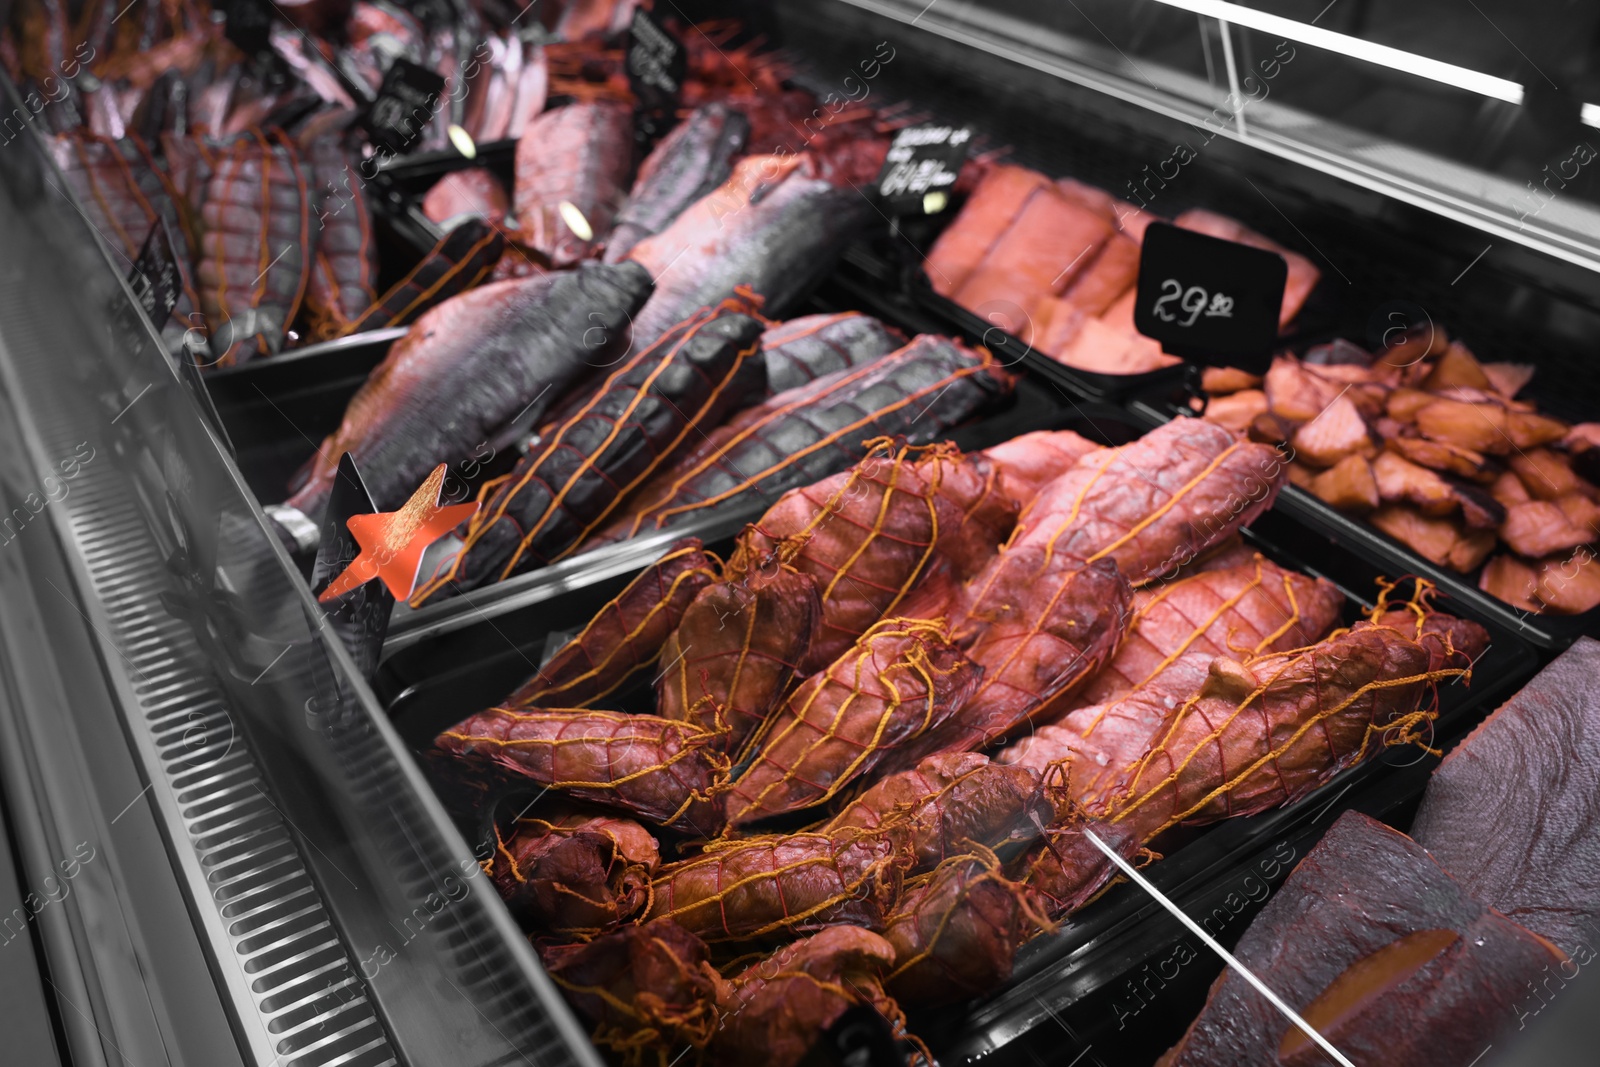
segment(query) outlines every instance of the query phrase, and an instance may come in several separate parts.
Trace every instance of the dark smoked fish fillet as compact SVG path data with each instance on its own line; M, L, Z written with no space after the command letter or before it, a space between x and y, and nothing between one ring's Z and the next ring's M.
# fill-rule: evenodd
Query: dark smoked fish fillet
M1575 955L1583 945L1593 949L1600 912L1600 701L1594 686L1600 675L1600 643L1584 636L1450 752L1432 777L1411 833L1477 899Z
M600 389L567 417L505 477L483 488L482 507L469 524L465 544L446 574L420 587L412 602L417 605L437 593L449 595L554 562L576 547L627 495L734 409L760 394L765 371L757 346L761 323L726 306L707 310L667 332L655 345L629 358L608 377Z
M1022 514L1008 550L1029 550L1041 555L1041 566L1054 554L1065 554L1081 563L1110 558L1136 587L1158 576L1168 576L1202 552L1219 543L1270 507L1287 476L1287 462L1274 448L1241 439L1220 426L1195 419L1176 419L1119 448L1099 450L1083 455L1074 467L1042 488Z
M741 510L773 502L785 492L848 467L866 455L868 441L880 436L902 434L912 443L927 443L1011 390L1012 378L984 351L974 351L948 338L924 334L894 353L875 362L830 374L743 412L711 434L695 450L641 491L632 515L600 534L598 542L624 539L647 531L671 527L714 508Z
M648 276L630 263L497 283L464 293L427 312L393 348L349 403L340 428L324 442L307 482L287 503L308 516L321 517L341 453L352 452L376 505L389 511L405 501L435 465L468 457L506 423L520 416L534 420L605 354L588 342L597 326L614 335L650 290Z
M1147 681L1186 652L1241 656L1283 651L1313 644L1333 626L1343 605L1343 594L1330 582L1287 571L1258 555L1253 561L1224 571L1204 571L1135 596L1132 621L1115 658L1090 681L1078 699L1085 705L1110 701Z
M805 385L827 374L871 362L902 347L906 340L900 332L863 313L853 312L823 313L796 318L771 327L762 335L762 347L767 366L769 396Z
M1549 943L1474 900L1415 841L1357 812L1346 812L1293 873L1244 934L1235 952L1240 961L1351 1061L1364 1067L1421 1067L1438 1064L1469 1064L1518 1021L1519 1005L1530 1000L1536 982L1563 966L1562 956ZM1295 1067L1329 1064L1328 1056L1231 968L1213 984L1206 1006L1180 1042L1159 1062L1164 1067L1215 1067L1222 1064L1276 1064Z
M455 295L474 287L491 272L501 257L506 244L503 232L482 218L471 218L452 228L418 263L411 271L382 294L349 325L346 332L351 333L410 324L426 311ZM525 254L517 251L518 259L527 263Z

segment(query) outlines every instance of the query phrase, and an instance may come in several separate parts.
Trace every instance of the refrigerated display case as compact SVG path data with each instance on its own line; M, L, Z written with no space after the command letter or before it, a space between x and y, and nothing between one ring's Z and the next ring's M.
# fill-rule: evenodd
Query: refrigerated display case
M0 151L0 399L5 450L0 578L0 789L10 864L0 863L1 962L17 1063L596 1064L607 1062L482 869L495 839L453 808L428 752L439 731L501 698L679 535L695 533L723 552L754 509L573 558L445 603L397 611L376 672L358 670L267 511L399 331L201 374L173 359L125 281L126 270L30 133ZM980 131L984 148L1051 175L1087 181L1167 216L1195 206L1223 212L1318 263L1325 281L1283 341L1297 348L1343 335L1376 346L1395 312L1441 321L1491 358L1533 363L1538 405L1572 422L1593 418L1600 392L1586 366L1600 331L1600 216L1585 172L1548 198L1536 192L1544 150L1585 139L1588 25L1576 16L1549 52L1509 59L1494 35L1506 12L1435 52L1427 31L1361 5L1074 4L1058 7L945 0L826 0L819 3L669 5L688 21L733 14L794 57L812 91L849 93L860 59L893 42L871 94ZM911 1019L941 1063L1151 1063L1183 1033L1224 964L1141 885L1122 883L1024 950L1004 987ZM971 450L1035 429L1073 429L1096 443L1120 447L1169 417L1186 401L1172 376L1126 385L1084 377L1018 341L1016 323L963 315L919 284L918 264L950 213L872 224L803 310L861 309L909 332L953 332L997 350L1020 376L1011 405L965 421L954 436ZM1563 628L1510 608L1308 496L1289 491L1249 529L1251 546L1278 563L1337 584L1346 622L1373 605L1374 577L1421 573L1438 584L1443 608L1486 625L1491 638L1471 687L1443 684L1432 747L1450 747L1594 619ZM1148 883L1227 947L1344 810L1408 827L1438 757L1409 748L1363 764L1284 808L1173 838ZM1481 1063L1557 1062L1592 991L1576 980L1559 1005L1486 1051ZM867 1039L836 1031L813 1052L817 1062L885 1063L882 1025L866 1020ZM1431 77L1398 69L1394 52L1348 55L1350 38L1437 60ZM1252 96L1244 73L1277 58L1270 95ZM1174 145L1204 140L1169 178Z

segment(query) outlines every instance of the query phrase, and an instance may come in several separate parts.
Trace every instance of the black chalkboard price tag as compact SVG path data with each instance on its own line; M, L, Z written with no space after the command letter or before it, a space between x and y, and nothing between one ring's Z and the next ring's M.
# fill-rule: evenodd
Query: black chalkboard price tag
M640 111L646 114L671 110L676 107L687 72L688 58L685 46L648 11L640 7L634 10L629 29L625 69L632 90L638 101Z
M1265 371L1278 335L1278 322L1287 276L1287 263L1279 254L1165 224L1155 222L1148 227L1143 242L1133 321L1139 332L1161 342L1164 351L1197 363L1234 366L1253 371Z
M373 513L377 510L350 454L346 452L341 458L320 531L320 541L311 579L313 593L319 594L355 560L362 550L347 526L350 516ZM382 581L367 581L322 606L326 613L326 623L341 639L357 667L369 679L375 670L396 600Z
M266 0L225 0L219 6L224 18L223 32L225 37L236 46L248 57L256 57L270 52L270 31L274 15L273 6Z
M164 219L157 217L134 263L128 280L136 300L160 333L178 300L182 284L176 255Z
M969 149L972 135L970 128L931 124L902 128L895 135L876 183L879 199L886 212L899 215L936 214L945 208Z
M436 115L446 83L445 78L430 69L402 57L396 57L386 72L377 96L365 112L362 124L376 145L395 153L403 152L421 135Z

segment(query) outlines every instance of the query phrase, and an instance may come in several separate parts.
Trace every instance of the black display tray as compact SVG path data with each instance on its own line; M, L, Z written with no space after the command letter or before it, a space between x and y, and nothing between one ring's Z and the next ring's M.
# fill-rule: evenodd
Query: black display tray
M930 1042L941 1064L1148 1064L1177 1039L1198 1010L1222 962L1138 887L1118 883L1059 930L1023 948L1013 980L989 998L930 1014L912 1012L912 1029ZM673 539L664 535L648 548L635 542L634 557L556 574L548 567L545 587L476 615L458 614L391 644L372 684L403 739L421 755L437 732L504 697ZM1409 747L1395 750L1342 774L1317 792L1286 808L1200 830L1143 873L1163 892L1231 945L1271 893L1343 810L1353 807L1405 827L1436 759ZM1260 517L1246 536L1261 552L1284 565L1332 580L1346 593L1348 622L1369 606L1385 566L1350 543L1335 540L1312 517L1277 508ZM1476 665L1473 685L1446 684L1439 689L1441 715L1433 733L1436 744L1458 738L1533 674L1539 658L1511 629L1444 594L1437 607L1480 621L1490 630L1491 643ZM1043 425L1071 429L1106 444L1121 444L1152 428L1156 419L1100 402L1054 404ZM1005 419L1004 439L1040 427L1038 419L1017 414ZM1033 397L1050 401L1050 386L1025 377L1019 390L1031 408ZM734 530L699 530L713 551L727 551Z
M1061 932L1025 945L1008 988L960 1013L946 1013L921 1035L941 1049L941 1063L1148 1065L1175 1043L1203 1005L1211 982L1223 969L1223 961L1140 888L1121 882L1074 916ZM1391 750L1341 774L1313 794L1281 809L1208 827L1142 872L1153 885L1230 949L1274 891L1344 810L1354 809L1406 829L1438 758L1409 747ZM1440 716L1433 729L1432 746L1447 749L1522 685L1539 667L1539 655L1512 630L1446 593L1434 603L1438 609L1478 621L1490 631L1491 642L1474 667L1471 685L1451 682L1439 687ZM1334 581L1346 594L1350 617L1372 601L1377 576L1395 573L1355 544L1337 541L1311 517L1285 507L1280 503L1254 523L1246 536L1263 554L1285 566Z
M414 611L396 610L374 685L383 703L390 704L399 730L410 739L423 742L451 723L502 698L533 672L542 658L549 633L562 631L566 621L583 614L580 624L677 539L696 535L714 550L726 549L745 524L758 518L768 505L754 500L747 509L707 516L691 524L606 547ZM1011 403L1001 410L990 411L945 435L964 449L984 448L1025 432L1063 425L1061 396L1049 385L1024 376L1019 380ZM1072 426L1101 441L1114 441L1129 417L1119 408L1086 402L1068 407Z
M248 485L258 500L266 504L284 500L289 479L339 425L348 402L387 353L391 344L407 332L405 326L353 335L233 367L219 368L204 375L205 384L234 446L236 459Z
M511 194L517 138L509 138L476 144L475 156L468 158L453 148L415 154L395 159L378 172L378 181L402 194L419 200L436 181L450 173L474 167L485 167L506 183L506 193Z
M1179 365L1139 374L1119 375L1085 371L1068 366L1031 347L1002 324L988 321L974 312L934 291L920 267L907 257L914 247L909 244L897 245L897 237L859 242L848 251L843 262L844 272L856 272L862 280L890 286L935 323L935 329L956 335L970 343L983 345L1011 364L1024 365L1079 396L1092 399L1114 401L1182 380L1186 367Z
M1288 484L1280 496L1277 509L1293 514L1325 532L1331 541L1352 545L1395 575L1418 575L1450 593L1454 600L1470 607L1475 617L1487 618L1540 648L1560 651L1581 636L1600 636L1600 607L1572 616L1542 614L1518 608L1477 588L1475 574L1468 575L1434 563L1359 517L1344 514L1303 488ZM1143 416L1161 421L1187 416L1169 391L1154 391L1133 401L1130 407Z

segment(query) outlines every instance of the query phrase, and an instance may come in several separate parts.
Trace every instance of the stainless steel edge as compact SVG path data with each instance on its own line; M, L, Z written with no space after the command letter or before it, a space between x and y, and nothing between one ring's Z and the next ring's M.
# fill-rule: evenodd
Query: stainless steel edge
M306 977L293 967L252 974L268 950L283 947L283 939L262 941L263 924L281 923L286 902L298 912L292 936L306 953L338 945L329 918L323 913L287 826L272 812L246 739L239 735L189 628L166 611L153 578L165 568L125 480L106 465L86 467L70 493L48 510L58 538L68 547L67 566L124 719L123 726L150 776L145 790L189 898L191 914L212 949L212 968L232 1007L240 1046L256 1064L309 1065L322 1062L311 1056L280 1054L297 1029L326 1022L318 1017L284 1029L283 1021L296 1004L272 1004L286 987ZM85 432L83 427L51 422L48 400L33 408L14 407L21 433L34 457L60 455L64 436ZM26 328L12 308L7 339L0 340L0 380L12 396L25 396L10 339ZM337 1010L356 1017L387 1043L372 1009L361 995ZM241 885L258 878L265 863L277 877L271 886ZM176 377L151 389L181 390ZM346 958L344 981L354 981L355 966ZM238 906L243 892L255 893L249 908Z

